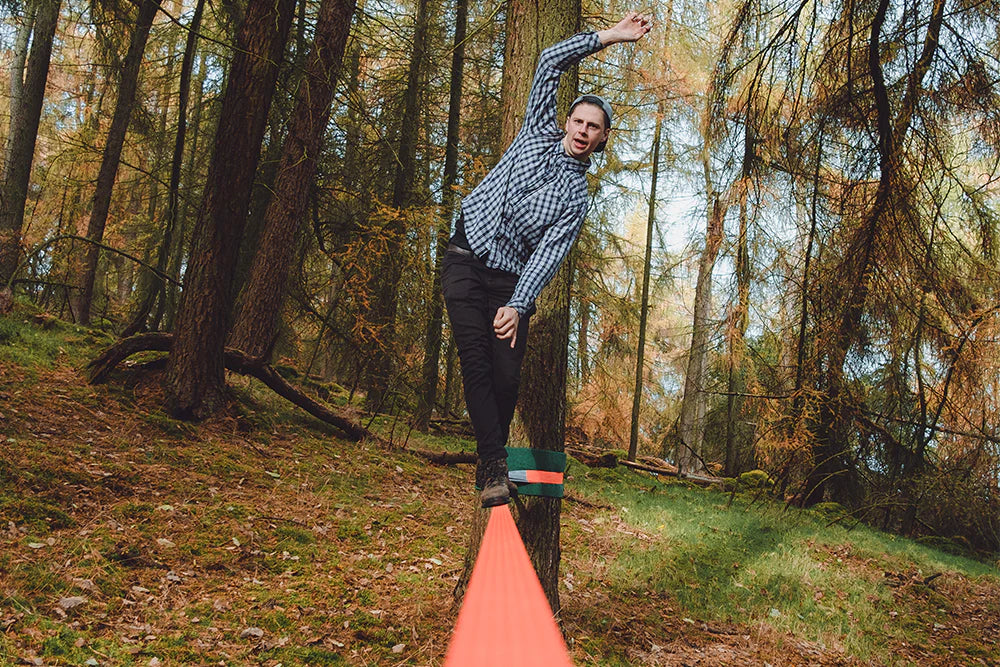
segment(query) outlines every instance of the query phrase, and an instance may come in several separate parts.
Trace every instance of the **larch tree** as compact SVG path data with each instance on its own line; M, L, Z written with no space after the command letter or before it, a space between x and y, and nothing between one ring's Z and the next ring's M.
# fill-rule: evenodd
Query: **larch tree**
M274 92L277 74L294 12L294 0L251 0L236 39L233 58L226 86L204 195L200 207L167 369L168 402L172 413L182 418L201 418L216 411L225 401L224 349L231 307L231 287L269 108Z
M155 327L159 325L166 305L166 286L161 276L167 273L171 252L174 248L178 230L181 209L180 194L188 126L188 109L190 97L192 75L204 8L206 0L198 0L188 27L178 85L177 126L174 141L167 195L166 217L162 236L155 251L157 273L147 271L142 274L137 289L136 309L121 336L128 336L145 329L151 312L156 307L153 319Z
M675 460L679 472L699 472L703 467L702 449L707 406L707 396L705 384L706 368L712 324L710 317L712 301L712 276L724 235L724 223L728 208L727 196L717 190L712 173L712 151L711 130L706 111L701 155L707 203L705 241L699 257L692 318L691 336L681 409L678 425L678 449Z
M629 445L627 455L628 460L634 462L637 454L640 425L640 411L644 386L645 368L645 353L652 258L653 237L656 208L657 187L659 176L661 140L662 136L663 106L661 102L658 110L653 139L651 188L649 196L642 280L639 308L640 313L634 383Z
M128 128L136 101L140 69L151 27L160 5L160 0L141 0L118 82L118 95L103 152L102 160L96 183L86 235L92 241L84 251L84 265L80 278L78 299L76 299L75 320L86 327L91 322L91 307L100 251L108 218L115 181Z
M316 23L312 50L306 62L305 75L301 82L283 148L273 194L265 216L264 225L250 271L250 277L239 299L237 311L229 338L230 344L255 359L267 359L276 338L295 246L296 235L307 212L308 195L315 175L316 164L330 115L330 108L342 62L354 8L354 0L322 0Z
M61 0L38 0L33 26L30 51L28 56L18 105L12 111L9 157L6 164L0 196L0 306L11 298L9 290L22 255L22 229L34 154L51 57L52 48L61 6Z
M463 75L468 9L468 0L456 0L455 26L452 56L445 158L442 181L440 223L436 231L435 261L431 293L431 308L426 330L421 385L418 389L418 400L414 418L415 428L426 432L437 399L443 318L443 299L441 293L440 275L455 207L455 189L458 173L458 154Z
M893 114L893 103L885 79L883 60L884 45L882 31L890 6L889 0L880 0L871 21L869 32L867 65L873 91L879 176L871 205L851 234L841 269L834 278L836 282L831 291L839 297L832 313L830 334L822 343L825 372L822 379L823 396L816 431L816 443L813 448L814 467L805 484L801 502L809 507L825 499L829 488L833 500L845 500L849 453L846 446L849 423L853 418L843 407L845 387L845 366L849 351L858 341L861 322L867 308L879 253L892 253L891 247L878 248L880 239L897 243L904 236L896 228L903 223L903 206L898 202L903 143L913 121L925 78L937 54L946 1L935 0L924 33L921 51L912 68L903 78L902 95Z
M368 314L370 324L377 333L373 342L372 357L366 384L366 404L369 410L375 411L384 408L398 367L395 348L397 331L396 324L399 299L399 283L402 273L403 237L406 231L406 210L415 204L414 182L417 172L416 154L421 120L420 96L421 74L427 63L427 45L429 22L428 0L417 0L411 58L408 64L402 111L397 128L398 143L393 162L393 175L390 204L394 211L377 232L383 240L377 253L377 267L371 278L371 303Z
M33 27L37 5L31 1L27 1L24 5L17 27L14 40L13 51L14 56L11 60L9 67L10 81L10 106L13 111L19 109L21 102L24 84L24 70L28 54L29 43ZM6 173L11 156L11 148L10 141L14 134L17 124L17 113L10 113L9 129L4 150L2 175Z

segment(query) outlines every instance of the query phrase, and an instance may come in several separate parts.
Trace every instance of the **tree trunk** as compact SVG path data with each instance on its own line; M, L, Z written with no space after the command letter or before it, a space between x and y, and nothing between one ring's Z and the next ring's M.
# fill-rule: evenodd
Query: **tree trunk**
M737 438L739 415L743 400L737 396L743 392L744 384L742 367L745 349L745 336L748 323L750 278L748 239L748 197L755 160L755 133L748 113L744 128L744 152L741 178L738 185L739 203L739 230L736 253L737 304L730 308L727 326L728 351L727 356L728 392L724 470L726 476L735 476L739 458Z
M523 369L518 411L531 447L559 452L564 451L569 330L569 309L574 260L572 253L538 300L538 312L532 319L527 351ZM542 3L513 0L508 5L507 36L502 93L502 139L506 147L512 141L521 125L535 68L541 49L571 35L579 29L581 13L580 0L548 0ZM518 529L554 613L560 609L558 590L558 574L561 555L560 542L561 499L525 497L517 517ZM576 69L563 75L559 95L560 109L567 110L577 91ZM469 551L473 563L478 552L479 543L474 529ZM462 578L470 574L468 567Z
M241 350L253 359L266 359L277 336L278 324L286 293L285 288L295 248L295 240L301 221L306 218L308 199L341 65L355 5L354 0L323 0L319 8L312 51L307 59L305 76L301 82L282 152L273 195L265 215L264 226L251 267L249 280L240 297L239 306L230 338L230 346Z
M176 327L176 336L168 364L167 387L171 412L181 418L198 418L208 415L222 405L225 388L223 354L230 307L230 290L266 121L274 91L277 73L294 10L294 0L251 0L239 32L221 109L212 160L198 217Z
M813 450L813 468L805 483L802 504L808 507L825 499L828 487L833 489L831 499L838 501L845 500L846 486L841 480L850 471L845 455L848 449L847 434L851 417L844 403L845 365L850 349L855 343L866 308L876 266L876 246L883 237L890 243L899 238L890 228L895 223L892 198L896 184L896 173L900 147L911 123L923 82L937 51L945 4L944 0L935 0L927 26L921 54L908 78L897 116L892 118L892 107L882 68L881 29L889 10L889 0L880 0L871 28L868 52L869 73L872 78L876 110L880 178L872 205L853 234L833 293L844 295L834 313L833 330L824 347L826 368L821 387L823 393Z
M36 3L29 1L25 3L24 12L16 32L13 49L14 57L10 64L10 100L9 104L11 110L8 135L4 153L3 171L0 176L5 179L12 154L11 140L18 125L18 113L20 109L24 85L25 65L28 53L28 47L36 12Z
M711 291L712 275L723 236L723 224L726 213L726 206L711 186L707 154L703 157L706 181L709 185L708 211L705 244L699 263L695 294L691 344L684 387L684 393L678 428L680 441L676 461L679 472L698 472L702 467L701 459L707 398L704 389L705 364L708 352L709 320L712 298Z
M187 111L190 94L192 71L205 0L198 0L189 26L181 67L178 96L178 116L167 196L167 214L163 235L156 253L156 268L161 273L166 272L178 223L180 188L187 128ZM145 329L146 321L156 302L162 304L165 297L165 285L163 280L148 272L144 272L136 311L122 336L126 337Z
M644 362L651 267L654 223L655 219L657 183L658 179L663 107L662 102L659 106L654 133L652 168L652 180L649 198L642 284L640 302L640 314L633 400L631 419L630 439L627 460L635 463L637 452L639 429L639 420L645 367Z
M9 144L10 156L0 197L0 290L6 290L20 262L23 221L31 170L51 56L51 52L61 4L60 0L39 0L36 11L32 43L30 49L19 108L12 112L12 122L16 117L16 126L12 131Z
M402 238L405 231L405 217L402 211L414 203L413 188L416 172L416 146L421 115L419 104L420 96L420 75L426 59L426 44L428 29L428 0L418 0L414 32L413 53L409 64L403 111L399 128L399 138L393 182L391 206L399 211L384 227L386 243L378 260L380 268L373 277L372 307L369 316L371 324L378 333L370 372L366 386L366 406L373 411L379 410L384 404L396 371L395 323L398 306L398 285L402 270Z
M580 285L578 281L577 285L578 295L578 306L580 314L578 326L577 341L577 367L578 371L577 384L577 390L582 389L589 379L590 373L589 336L590 322L592 306L589 295L580 297ZM580 277L585 277L581 272Z
M347 107L343 169L341 180L346 191L355 193L360 173L361 160L360 155L363 128L362 120L365 110L362 106L365 98L359 94L361 74L361 59L362 45L359 39L354 39L347 50L345 69L347 82L344 97L352 102ZM360 0L357 6L358 12L358 26L362 27L365 14L365 0Z
M466 28L467 28L468 0L456 0L456 22L452 55L448 123L441 203L441 221L437 230L430 313L426 333L421 387L418 392L418 402L414 420L416 429L426 432L437 399L443 318L443 303L440 274L454 215L455 201L454 186L457 180L460 119Z
M565 446L566 393L571 295L575 261L574 250L538 300L538 311L532 320L522 378L522 390L518 405L518 412L532 448L562 452ZM560 535L561 499L528 497L517 517L518 528L554 614L559 612L558 574L561 556ZM576 33L581 25L581 0L550 0L544 3L523 3L537 13L534 20L527 20L522 26L535 24L535 33L511 32L517 25L508 23L508 35L519 34L513 41L533 44L537 50ZM521 124L534 69L540 49L520 67L521 74L516 104L518 118L511 113L513 100L504 100L504 118L517 118L514 135ZM559 107L564 114L577 93L578 83L577 68L562 76L559 93ZM505 61L504 83L515 76L515 70ZM504 135L511 130L504 124ZM516 16L523 13L507 10ZM510 5L522 5L518 0Z
M177 223L178 227L175 234L172 247L167 249L169 259L167 273L179 286L182 267L186 262L186 253L190 211L195 189L194 184L188 184L182 188L186 195L180 198ZM207 58L204 53L199 56L197 75L194 85L195 97L191 122L191 137L185 170L187 177L193 179L196 171L203 133L201 121L206 79L208 72ZM164 297L157 302L150 320L150 327L154 330L172 330L179 306L181 290L173 285L167 285Z
M143 0L139 5L136 23L122 69L117 100L103 154L99 172L86 237L98 243L102 241L109 212L112 193L127 130L135 102L140 66L152 23L159 8L160 0ZM88 244L86 251L76 311L76 321L85 326L90 325L93 294L100 249L98 245Z

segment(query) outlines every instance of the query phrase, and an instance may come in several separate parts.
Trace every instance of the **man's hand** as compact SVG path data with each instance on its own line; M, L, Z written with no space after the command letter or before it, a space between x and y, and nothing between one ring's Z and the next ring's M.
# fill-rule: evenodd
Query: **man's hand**
M519 321L519 312L512 307L504 306L498 309L493 324L495 333L498 339L502 340L510 338L510 346L513 350L515 346Z
M652 19L648 16L630 10L619 23L608 29L600 31L597 34L604 46L621 42L635 42L649 32L652 26Z

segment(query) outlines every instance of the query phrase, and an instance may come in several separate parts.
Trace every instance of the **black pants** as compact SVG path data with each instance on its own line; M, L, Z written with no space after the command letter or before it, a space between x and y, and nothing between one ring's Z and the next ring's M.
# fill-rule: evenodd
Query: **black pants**
M477 441L477 451L481 462L506 457L504 449L517 400L521 363L525 352L528 329L528 316L520 316L515 348L511 348L509 339L499 340L493 331L493 321L498 309L508 303L518 280L518 275L489 268L477 257L449 251L443 262L442 287L461 366L466 403Z

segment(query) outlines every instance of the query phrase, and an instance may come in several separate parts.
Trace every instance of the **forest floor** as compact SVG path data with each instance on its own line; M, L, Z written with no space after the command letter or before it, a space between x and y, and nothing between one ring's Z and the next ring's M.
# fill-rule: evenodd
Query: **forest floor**
M457 612L451 604L475 504L471 466L434 466L400 448L346 442L323 425L283 405L262 386L234 377L234 403L228 414L196 425L176 421L165 415L158 374L125 370L106 386L88 386L80 368L103 340L67 325L61 333L35 333L18 325L0 329L0 664L149 665L210 664L440 665ZM575 663L601 665L925 665L1000 664L1000 577L987 565L979 575L949 569L932 578L901 560L885 561L845 542L810 541L815 566L870 583L872 603L845 601L827 590L830 606L846 607L838 622L822 627L781 623L779 607L739 618L696 613L667 583L628 582L617 562L652 552L664 541L645 522L632 522L625 487L641 488L646 503L670 503L670 486L631 470L595 473L574 462L568 484L570 499L563 503L562 624ZM386 421L385 432L427 448L469 446L453 438L422 438ZM686 488L700 502L725 506L725 495ZM874 625L860 615L882 615Z

